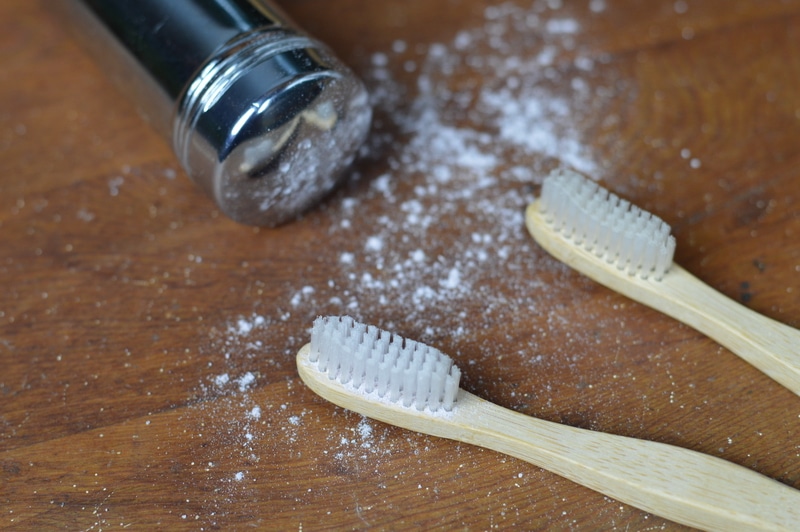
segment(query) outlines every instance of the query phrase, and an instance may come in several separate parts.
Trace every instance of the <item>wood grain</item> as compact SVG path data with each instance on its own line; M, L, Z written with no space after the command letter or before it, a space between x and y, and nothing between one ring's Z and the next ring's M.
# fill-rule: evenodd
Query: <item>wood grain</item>
M181 171L167 144L149 128L40 2L10 0L0 3L0 277L0 501L2 526L9 529L169 528L376 529L682 529L672 522L641 512L516 459L369 421L321 400L300 382L293 359L317 314L346 314L439 347L458 361L467 391L512 410L564 424L676 445L720 457L800 489L800 399L702 334L598 285L554 260L525 234L522 216L546 170L560 163L589 162L605 185L672 224L678 243L675 262L718 291L779 322L800 327L800 92L800 1L518 2L488 3L475 0L302 0L283 4L297 22L326 42L365 79L377 100L375 129L368 152L339 191L297 222L275 230L247 228L225 219ZM549 130L557 150L538 150L501 136L513 113L488 117L483 94L508 94L491 105L495 114L519 108L527 119L540 102L549 114L529 125L531 134ZM468 140L467 153L496 157L464 160L453 141ZM422 122L424 104L439 122ZM520 83L509 90L509 69Z

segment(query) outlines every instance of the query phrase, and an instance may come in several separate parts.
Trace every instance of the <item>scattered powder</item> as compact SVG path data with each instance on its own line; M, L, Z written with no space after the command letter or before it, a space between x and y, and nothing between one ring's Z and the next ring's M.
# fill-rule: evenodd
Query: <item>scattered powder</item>
M375 154L389 169L363 186L345 187L338 200L327 207L332 219L325 243L338 251L339 274L300 303L297 295L291 302L296 311L315 313L347 313L372 324L376 318L392 324L391 308L401 308L404 322L435 335L471 334L459 305L476 300L484 302L488 314L535 306L537 300L559 289L547 287L534 271L541 267L524 228L524 207L533 199L531 189L552 166L565 165L597 177L601 166L573 124L609 119L605 105L617 88L604 86L597 72L604 59L583 54L572 41L581 28L574 18L557 14L558 7L541 1L528 8L505 2L486 8L484 26L460 30L450 43L435 43L425 47L396 45L372 55L366 78L376 111L375 128L364 154L368 158ZM412 60L416 76L412 85L394 80L398 65ZM603 2L593 2L593 12L603 11ZM480 85L462 79L481 79Z
M77 218L85 222L92 222L95 218L95 214L89 211L84 208L80 208L76 214Z
M599 13L605 11L607 6L605 0L590 0L589 7L591 11L595 13Z
M382 238L378 236L372 236L367 238L365 246L366 251L378 253L383 249L384 244Z
M246 391L249 387L255 383L256 379L254 374L250 372L247 372L238 379L237 380L238 388L240 392Z
M263 325L265 321L263 317L259 316L255 316L252 320L249 320L242 318L237 321L236 326L235 333L241 336L249 334L254 328Z
M293 380L287 383L286 402L279 405L254 404L258 384L276 385L268 374L270 368L292 369L296 350L305 343L312 318L321 314L349 314L361 321L392 329L399 324L423 341L461 346L467 353L452 352L470 382L480 386L483 376L468 369L480 361L515 356L541 369L553 359L538 352L537 334L562 327L568 321L550 301L564 301L560 280L569 270L533 245L524 227L524 207L533 199L531 186L552 168L561 164L598 177L602 167L574 124L609 120L607 104L616 91L629 90L608 74L600 76L605 58L587 56L574 43L581 30L577 21L560 12L561 2L534 1L527 9L508 2L487 6L483 25L458 31L452 41L425 45L394 41L390 49L373 52L363 76L372 96L376 123L362 157L377 160L385 172L365 183L356 176L322 207L330 222L320 242L337 252L330 279L286 285L285 297L258 303L259 314L232 318L212 336L221 358L197 393L224 399L198 403L197 408L217 408L206 418L214 420L226 442L213 452L232 465L225 472L212 468L208 474L217 480L216 498L208 500L209 513L223 516L226 499L244 495L250 480L246 463L260 460L259 447L268 430L270 439L281 438L283 453L304 453L303 440L313 436L313 423L303 420L309 413L291 402ZM306 459L363 470L365 464L377 471L384 456L418 454L422 466L428 440L415 434L400 442L387 439L388 428L342 410L340 431L329 432L326 452ZM524 327L531 334L508 345L486 345L475 326L475 312L480 312L488 324L505 321L507 330ZM593 0L584 8L599 14L606 9L605 1ZM545 330L535 330L530 316L546 314ZM588 341L576 334L565 336L565 343Z
M368 441L373 435L373 430L367 418L365 418L359 423L358 430L362 440Z
M560 33L576 33L580 30L578 23L573 19L551 19L546 24L546 30L551 33L555 34Z
M119 196L120 189L124 182L124 177L120 176L116 176L108 180L109 194L112 196Z

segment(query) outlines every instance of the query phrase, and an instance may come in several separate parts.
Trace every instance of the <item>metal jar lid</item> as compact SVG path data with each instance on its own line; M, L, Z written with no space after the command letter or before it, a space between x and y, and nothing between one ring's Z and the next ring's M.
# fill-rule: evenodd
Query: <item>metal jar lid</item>
M269 27L239 35L207 60L179 98L173 133L174 149L189 175L212 196L221 210L235 221L250 225L275 226L295 218L329 192L355 157L369 130L371 114L367 93L361 81L320 42L285 27Z

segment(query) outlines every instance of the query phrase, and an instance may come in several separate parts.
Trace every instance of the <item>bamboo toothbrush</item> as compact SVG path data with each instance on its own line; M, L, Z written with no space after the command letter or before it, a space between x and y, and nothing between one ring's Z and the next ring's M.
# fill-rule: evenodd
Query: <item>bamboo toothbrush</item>
M735 302L710 287L673 262L675 239L670 234L670 227L659 218L623 200L582 176L569 170L555 170L544 180L540 197L526 209L526 223L528 230L538 243L553 256L592 279L634 300L651 307L692 327L711 338L795 393L800 395L800 331L761 315Z
M745 468L715 457L669 445L581 429L533 418L493 404L459 388L460 372L449 357L433 347L359 323L348 317L324 317L314 321L310 342L296 354L299 376L316 393L332 403L374 419L414 431L485 447L529 462L628 504L683 524L709 530L795 530L800 522L800 491Z

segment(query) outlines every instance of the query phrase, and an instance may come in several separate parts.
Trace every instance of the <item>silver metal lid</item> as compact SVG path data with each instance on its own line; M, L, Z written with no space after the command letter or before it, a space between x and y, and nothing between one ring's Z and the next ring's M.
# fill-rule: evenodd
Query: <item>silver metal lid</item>
M369 130L371 114L367 93L361 81L321 43L284 27L271 27L243 34L227 44L205 63L179 100L173 135L175 151L190 176L212 196L221 210L232 219L248 225L275 226L295 218L329 192L355 157Z

